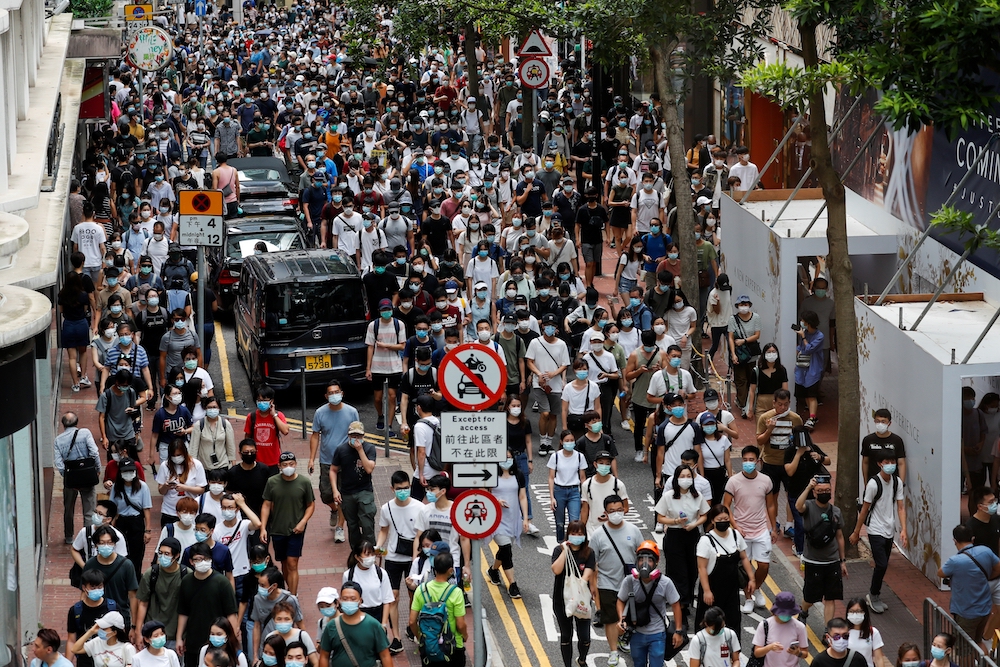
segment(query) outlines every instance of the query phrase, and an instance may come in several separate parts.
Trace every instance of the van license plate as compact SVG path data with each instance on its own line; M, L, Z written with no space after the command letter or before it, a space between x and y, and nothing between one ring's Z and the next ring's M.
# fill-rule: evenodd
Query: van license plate
M306 370L311 371L328 370L332 369L331 354L306 356Z

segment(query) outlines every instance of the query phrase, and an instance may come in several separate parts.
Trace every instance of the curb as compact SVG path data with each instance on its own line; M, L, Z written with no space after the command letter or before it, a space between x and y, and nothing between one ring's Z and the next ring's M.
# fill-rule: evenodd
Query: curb
M488 620L485 609L481 610L483 622L485 644L486 662L486 667L504 667L501 651L498 648Z

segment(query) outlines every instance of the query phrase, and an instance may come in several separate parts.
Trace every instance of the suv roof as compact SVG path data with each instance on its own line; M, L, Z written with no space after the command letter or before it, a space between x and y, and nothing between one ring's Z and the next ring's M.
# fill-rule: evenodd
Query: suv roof
M293 281L297 280L310 281L332 278L359 277L360 274L352 258L342 250L327 250L313 249L266 253L249 257L244 261L244 267L250 267L256 264L260 264L260 269L266 277L273 281Z
M256 231L260 231L274 229L298 229L299 225L295 219L285 216L252 216L254 217L235 218L226 221L226 228L229 233L250 233Z

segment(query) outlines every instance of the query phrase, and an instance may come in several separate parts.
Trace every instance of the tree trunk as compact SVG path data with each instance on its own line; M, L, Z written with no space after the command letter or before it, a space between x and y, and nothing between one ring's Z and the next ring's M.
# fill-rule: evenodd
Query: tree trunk
M859 445L857 425L861 423L859 388L860 384L852 267L848 251L848 243L845 189L839 174L833 166L826 129L825 103L822 88L809 95L810 115L813 123L811 163L826 200L828 221L827 235L829 248L828 264L834 295L838 345L838 396L839 400L838 423L837 472L835 503L843 513L845 538L854 530L857 518L859 459ZM799 24L805 69L815 69L819 64L814 25ZM848 541L846 545L849 554L856 557L857 551Z
M678 110L678 92L674 89L670 59L675 43L665 43L650 47L657 89L660 95L670 154L670 166L673 176L673 189L677 203L677 232L673 241L678 242L682 269L682 286L691 303L698 304L697 260L694 234L695 216L690 197L691 184L687 171L684 148L683 125ZM664 232L668 221L663 220ZM696 334L700 341L700 333Z
M467 21L464 32L464 51L466 58L466 67L468 78L467 86L468 96L474 97L478 97L479 91L479 87L478 64L476 56L476 41L478 37L473 21ZM485 108L483 101L477 99L477 108Z

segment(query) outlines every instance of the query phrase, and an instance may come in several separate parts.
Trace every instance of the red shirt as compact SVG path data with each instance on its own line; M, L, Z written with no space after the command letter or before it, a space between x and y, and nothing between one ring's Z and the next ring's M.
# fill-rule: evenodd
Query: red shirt
M246 419L245 434L254 440L257 448L257 461L266 466L278 466L281 449L280 439L274 417L256 410L254 414ZM277 416L283 423L288 423L283 413L278 411ZM255 421L255 426L251 434L251 428Z
M111 460L105 465L104 472L104 477L103 481L115 481L117 477L118 467L118 461ZM145 482L144 468L137 463L136 467L137 477Z
M439 108L444 111L449 111L453 100L457 98L458 94L454 87L444 85L446 86L440 86L435 90L434 95L436 97L445 96L447 99L438 102Z

